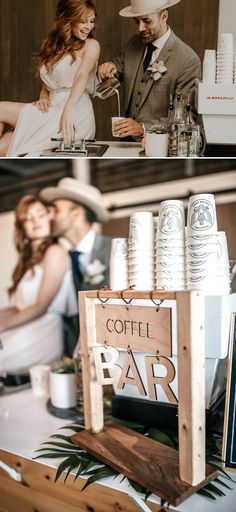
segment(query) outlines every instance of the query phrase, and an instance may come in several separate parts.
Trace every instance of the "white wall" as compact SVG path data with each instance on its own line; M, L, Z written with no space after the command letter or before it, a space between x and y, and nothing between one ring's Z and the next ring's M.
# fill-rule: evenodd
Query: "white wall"
M16 252L14 246L13 240L14 226L14 216L13 212L9 212L0 215L0 308L8 304L8 298L7 289L11 283L11 274L16 262Z
M219 33L224 32L231 32L234 34L235 40L235 46L236 44L236 21L235 23L236 17L236 0L220 0L219 26Z

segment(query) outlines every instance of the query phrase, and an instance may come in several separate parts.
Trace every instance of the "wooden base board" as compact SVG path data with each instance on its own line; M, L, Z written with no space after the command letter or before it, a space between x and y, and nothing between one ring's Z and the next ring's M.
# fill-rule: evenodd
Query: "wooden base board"
M206 466L206 479L198 485L194 487L180 480L179 473L179 455L177 450L173 449L123 426L110 422L105 424L104 428L101 432L94 434L87 430L81 432L72 436L71 440L109 466L114 468L122 474L128 477L172 505L176 506L209 482L217 477L217 471L210 466Z

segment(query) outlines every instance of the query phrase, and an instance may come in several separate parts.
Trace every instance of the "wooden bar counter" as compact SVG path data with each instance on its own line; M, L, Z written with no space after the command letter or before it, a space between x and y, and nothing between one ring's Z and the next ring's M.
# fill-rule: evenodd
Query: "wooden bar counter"
M54 485L55 471L58 464L58 460L41 459L36 461L31 460L36 456L35 451L40 447L40 443L47 441L50 435L55 434L60 427L68 425L70 421L59 419L52 416L47 412L45 399L38 398L33 395L30 388L10 395L0 397L0 512L118 512L137 512L137 507L130 499L128 494L137 494L125 481L121 482L121 477L105 479L102 483L93 484L84 491L80 492L84 484L84 479L79 478L74 485L74 477L70 476L65 485L63 477ZM225 490L226 496L211 502L205 498L195 495L188 499L176 509L172 507L168 510L177 510L181 512L229 512L235 512L236 492L236 484L231 483L232 491ZM152 512L166 512L166 508L162 507L158 498L152 496L147 503ZM15 481L1 466L2 461L21 475L21 482Z

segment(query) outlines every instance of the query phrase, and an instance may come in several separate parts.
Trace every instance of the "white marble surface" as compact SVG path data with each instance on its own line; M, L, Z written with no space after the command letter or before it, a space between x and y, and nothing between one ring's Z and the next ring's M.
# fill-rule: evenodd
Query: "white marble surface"
M69 421L56 418L50 415L46 409L46 400L33 395L31 389L30 389L6 396L0 396L0 449L13 453L26 458L31 459L36 455L35 452L41 443L46 441L50 435L55 434L57 429L70 423ZM205 498L195 495L186 500L183 504L179 505L176 510L180 512L223 512L235 512L236 508L236 484L231 483L232 491L224 490L226 496L218 499L214 502L210 502ZM116 479L110 478L104 480L100 485L106 485L117 490L135 495L138 495L127 485L126 481L120 482L121 477L117 477ZM57 462L45 459L40 462L55 468L57 466ZM149 499L153 502L160 503L159 499L153 496ZM232 476L236 478L236 471Z

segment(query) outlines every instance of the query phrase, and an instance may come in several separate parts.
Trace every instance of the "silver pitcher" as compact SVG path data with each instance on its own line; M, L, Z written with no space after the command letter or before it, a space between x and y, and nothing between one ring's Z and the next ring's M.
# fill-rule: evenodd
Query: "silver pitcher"
M111 77L99 83L96 87L96 95L101 99L106 99L118 93L116 91L119 89L120 85L120 81L115 77Z

